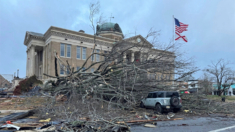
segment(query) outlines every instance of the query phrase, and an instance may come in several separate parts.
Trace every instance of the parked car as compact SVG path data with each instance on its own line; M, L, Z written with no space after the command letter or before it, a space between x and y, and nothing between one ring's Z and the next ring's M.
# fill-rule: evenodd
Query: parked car
M175 112L179 111L181 109L182 105L182 100L179 96L179 93L176 91L153 91L155 92L150 92L147 97L141 100L140 107L145 108L153 108L157 111L156 112L162 113L165 110L173 110Z

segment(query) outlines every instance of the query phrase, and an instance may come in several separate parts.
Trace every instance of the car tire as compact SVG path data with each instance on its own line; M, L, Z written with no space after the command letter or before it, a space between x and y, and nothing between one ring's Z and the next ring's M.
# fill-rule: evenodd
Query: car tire
M142 103L141 101L140 106L141 108L145 108L143 101Z
M162 113L163 111L162 106L160 104L156 104L155 107L156 113Z
M171 96L170 103L173 107L174 107L178 106L180 102L179 98L175 96L173 96L172 98Z

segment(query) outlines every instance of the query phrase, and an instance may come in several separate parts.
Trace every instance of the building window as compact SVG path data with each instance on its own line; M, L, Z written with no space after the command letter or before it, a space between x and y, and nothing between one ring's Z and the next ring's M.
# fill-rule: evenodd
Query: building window
M91 56L91 61L94 61L94 55ZM93 54L94 53L92 48L91 47L92 53Z
M85 69L85 67L83 67L82 70L82 72L86 72L84 71Z
M91 72L93 73L94 72L94 68L91 68Z
M81 69L79 68L81 67L77 67L77 70Z
M83 47L82 50L82 59L85 60L86 60L86 47Z
M65 44L61 44L60 47L60 56L63 56L64 58L65 54Z
M60 74L64 75L62 74L64 74L64 70L62 64L60 67Z
M67 45L67 57L71 57L71 45Z
M77 59L81 59L81 47L79 46L77 46Z
M100 55L98 54L96 54L96 61L99 62L100 60ZM96 53L99 53L100 50L98 49L97 48Z
M72 67L69 68L68 66L67 68L67 74L70 74L70 70L69 69Z

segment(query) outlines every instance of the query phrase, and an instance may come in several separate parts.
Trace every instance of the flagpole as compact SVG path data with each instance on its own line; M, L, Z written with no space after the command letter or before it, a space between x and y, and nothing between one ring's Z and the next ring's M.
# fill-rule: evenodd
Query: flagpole
M173 16L173 53L175 49L175 23L174 14ZM174 84L175 80L174 82L175 78L175 69L173 72L174 79L173 77L173 89L175 86Z
M173 16L173 51L175 47L175 25L174 14Z

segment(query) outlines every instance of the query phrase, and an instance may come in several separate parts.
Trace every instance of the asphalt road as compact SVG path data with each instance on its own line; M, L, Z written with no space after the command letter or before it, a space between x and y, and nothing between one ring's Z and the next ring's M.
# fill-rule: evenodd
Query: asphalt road
M221 117L187 117L182 120L168 121L161 121L157 122L157 124L155 128L152 128L144 127L144 124L142 125L131 126L131 131L134 132L235 132L235 118Z

